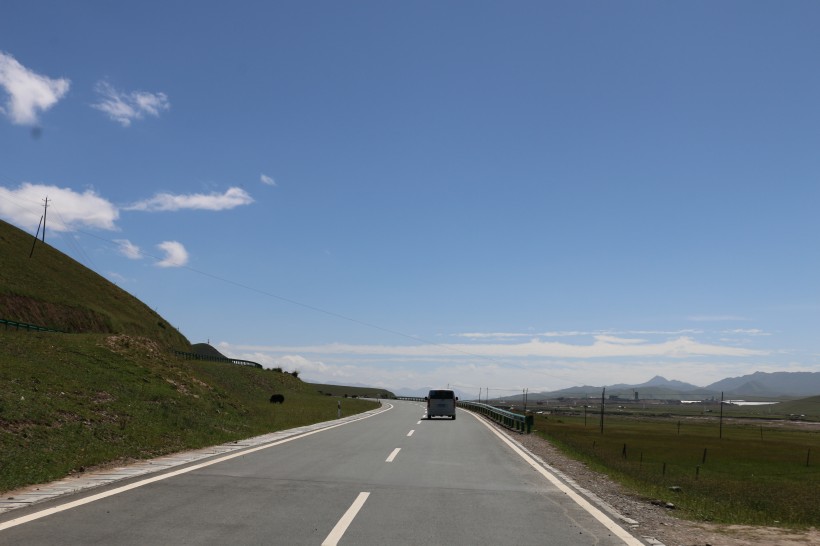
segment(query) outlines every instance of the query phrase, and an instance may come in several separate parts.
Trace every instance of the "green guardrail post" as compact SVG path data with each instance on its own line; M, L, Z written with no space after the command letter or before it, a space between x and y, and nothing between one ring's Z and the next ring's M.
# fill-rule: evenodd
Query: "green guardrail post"
M526 416L526 433L529 434L531 433L534 423L534 416L530 415Z

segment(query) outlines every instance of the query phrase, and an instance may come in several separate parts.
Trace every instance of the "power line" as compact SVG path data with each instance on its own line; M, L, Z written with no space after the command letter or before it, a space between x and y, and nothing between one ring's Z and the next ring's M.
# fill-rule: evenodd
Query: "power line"
M460 348L431 341L419 336L412 335L390 328L355 318L344 314L306 303L261 289L217 275L193 268L183 264L180 268L210 279L230 285L318 313L323 314L341 320L410 340L418 344L424 344L442 349L451 353L455 353L481 360L494 364L504 365L504 362L492 357L465 350ZM75 231L113 246L121 246L116 241L88 232L76 228ZM151 254L140 249L138 254L161 262L162 258ZM562 377L540 373L566 383L571 383ZM90 262L88 256L78 247L80 252ZM63 225L67 226L64 219L60 216ZM508 389L512 391L521 389Z
M484 355L477 354L454 347L431 341L421 337L408 334L348 316L340 313L302 302L223 277L184 265L180 268L217 281L228 284L293 305L342 320L411 340L417 343L422 343L475 358L484 360L496 364L503 364L503 362ZM79 232L107 243L118 246L118 242L79 230L76 230ZM140 249L140 255L161 261L160 257L148 253Z

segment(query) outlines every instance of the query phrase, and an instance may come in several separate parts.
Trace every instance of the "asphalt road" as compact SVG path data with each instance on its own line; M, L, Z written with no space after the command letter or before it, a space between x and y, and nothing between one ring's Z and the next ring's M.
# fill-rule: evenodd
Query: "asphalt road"
M424 405L411 402L392 402L383 413L347 424L183 468L170 475L139 478L76 496L64 497L0 515L0 545L59 545L94 544L141 545L200 544L352 545L389 544L546 544L554 546L642 544L612 523L576 504L572 494L555 485L519 456L484 423L461 409L456 420L424 420Z

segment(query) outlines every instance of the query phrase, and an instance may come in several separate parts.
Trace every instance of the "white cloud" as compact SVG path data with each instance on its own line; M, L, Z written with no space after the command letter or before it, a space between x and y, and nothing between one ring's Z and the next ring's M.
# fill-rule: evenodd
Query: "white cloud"
M47 230L62 232L74 231L83 227L89 227L107 230L117 230L115 223L119 216L119 211L112 203L96 194L92 189L79 193L69 188L62 188L51 185L35 184L24 182L16 189L0 188L0 216L7 219L12 223L28 229L36 229L43 212L42 202L48 197L49 205L47 217Z
M599 335L594 338L598 341L603 343L618 344L620 345L625 344L637 344L646 343L646 340L642 339L634 339L622 338L610 335Z
M628 330L624 331L612 330L574 331L550 331L538 333L528 332L524 333L520 332L493 332L487 333L479 332L457 333L451 335L454 337L460 337L468 339L483 340L490 339L499 340L521 338L545 338L603 336L630 335L656 335L675 336L701 334L704 331L697 329L682 329L678 330L659 331L657 330Z
M169 267L182 267L186 265L189 259L187 251L181 243L174 241L165 241L156 246L166 254L160 261L156 263L156 266L168 268Z
M526 337L528 338L537 336L532 334L518 333L490 332L488 333L472 332L462 333L454 334L455 337L461 337L469 339L502 339Z
M736 329L726 330L722 333L731 334L735 334L755 336L767 336L771 335L771 334L760 329L753 328L749 329Z
M274 179L264 173L260 175L260 182L266 185L272 186L276 186L277 185Z
M698 322L725 322L748 321L749 319L744 317L733 315L699 315L688 317L688 320Z
M304 379L316 382L365 383L388 389L434 387L449 384L475 396L480 388L490 387L494 395L520 392L523 387L535 392L587 385L601 386L622 383L642 384L656 375L704 386L726 377L739 376L756 371L775 371L789 369L788 355L782 355L775 349L738 347L735 339L725 342L701 340L697 334L668 336L669 332L644 331L666 337L653 341L592 332L584 333L590 339L571 343L530 339L524 340L508 339L501 343L489 341L454 344L385 345L369 344L358 345L339 343L309 345L233 346L226 344L223 353L254 355L237 357L262 363L267 366L281 365L285 369L299 369ZM808 371L820 370L820 361L813 365L799 364ZM704 338L712 339L707 331Z
M129 127L132 121L142 119L147 115L158 117L161 111L170 110L170 103L166 94L161 92L157 93L152 93L140 91L126 92L119 91L105 81L100 81L95 85L95 90L101 98L91 106L105 113L114 121L118 122L124 127Z
M123 284L129 282L131 282L131 280L116 272L108 272L108 276L112 281L116 283Z
M679 358L697 356L718 356L745 357L766 355L766 351L703 343L685 336L670 340L656 343L598 336L592 344L573 344L541 341L535 339L520 343L470 345L458 344L392 345L356 345L336 343L316 346L283 346L255 347L254 350L281 353L336 355L357 355L363 357L439 358L451 357L482 359L533 358L576 358L580 359L633 357L658 358Z
M135 245L128 240L124 239L118 239L114 241L119 245L119 249L120 253L130 259L137 260L143 258L142 253L139 247Z
M531 393L587 385L601 386L622 383L644 383L656 375L704 386L727 377L739 376L758 371L790 371L790 360L785 360L775 351L754 350L703 342L685 336L658 342L642 342L625 338L598 338L582 344L517 342L508 344L464 345L369 345L327 344L299 346L263 346L220 344L220 350L225 354L258 362L268 367L281 366L284 370L299 369L305 380L323 383L363 383L388 389L434 387L449 384L476 396L479 388L490 387L494 395L517 392L526 387ZM820 371L819 361L813 365L798 364L807 371Z
M152 212L157 211L175 211L184 209L205 210L217 211L231 209L239 206L248 205L254 202L253 198L242 188L232 187L222 194L217 193L205 194L176 195L168 193L160 193L149 199L138 202L125 208L125 210L144 211Z
M6 114L13 123L20 125L35 125L38 121L38 113L46 111L56 104L69 91L70 83L68 79L52 79L38 74L21 65L14 57L4 52L0 52L0 84L8 94L8 99L4 107L0 111Z

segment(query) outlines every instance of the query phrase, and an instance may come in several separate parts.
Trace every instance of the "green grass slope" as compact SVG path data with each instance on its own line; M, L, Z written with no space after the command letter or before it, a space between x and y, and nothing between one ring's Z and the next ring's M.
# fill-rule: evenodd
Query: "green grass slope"
M0 255L2 259L0 270L0 319L27 323L72 333L114 333L144 336L170 347L186 351L190 344L186 338L146 305L106 279L48 245L38 241L30 259L33 237L6 222L0 221Z
M0 325L0 491L50 481L90 467L212 445L336 418L338 399L324 396L291 374L220 362L186 360L175 355L172 349L192 351L189 341L143 303L105 279L47 245L38 242L33 257L29 259L32 237L0 220L0 319L29 323L68 333L20 332ZM344 400L343 413L357 413L377 406L373 401ZM285 404L270 404L269 399L274 392L285 395Z
M801 415L813 420L820 420L820 396L814 396L812 397L779 403L771 406L772 410L784 415Z
M72 472L113 461L146 458L182 450L202 447L336 418L338 399L326 397L290 374L225 363L186 360L175 357L153 340L124 335L32 333L0 330L0 491L57 479ZM361 412L375 407L375 403L362 400L344 400L344 414ZM269 399L274 392L285 395L285 404L270 404Z
M395 398L395 394L389 390L376 387L368 387L348 386L329 384L324 384L312 383L308 384L319 393L327 396L348 397L360 396L364 397L381 398Z

